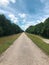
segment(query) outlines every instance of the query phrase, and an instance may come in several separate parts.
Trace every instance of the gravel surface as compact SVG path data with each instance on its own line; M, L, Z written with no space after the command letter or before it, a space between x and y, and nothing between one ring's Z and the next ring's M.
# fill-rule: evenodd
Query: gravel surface
M25 33L21 33L23 34L16 40L15 41L13 44L14 45L12 45L1 55L0 60L0 65L49 65L49 57L43 52L42 51L42 50L35 45L26 35Z
M49 39L41 39L48 44L49 44Z

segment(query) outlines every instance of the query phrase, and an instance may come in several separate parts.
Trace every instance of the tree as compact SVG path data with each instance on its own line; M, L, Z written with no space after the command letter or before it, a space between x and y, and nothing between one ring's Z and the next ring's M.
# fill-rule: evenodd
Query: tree
M0 27L0 36L4 36L3 35L4 32L2 27Z
M0 15L0 36L4 36L8 35L15 34L22 32L22 29L17 25L13 23L11 23L11 21L7 19L4 15Z
M43 24L42 22L34 26L30 26L30 27L26 29L26 32L34 34L42 35L43 36L49 38L49 18L47 18L44 22Z

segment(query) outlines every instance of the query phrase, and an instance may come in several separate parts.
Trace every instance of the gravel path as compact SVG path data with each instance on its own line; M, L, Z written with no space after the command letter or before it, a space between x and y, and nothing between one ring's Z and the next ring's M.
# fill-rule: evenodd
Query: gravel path
M0 65L49 65L49 57L43 53L40 49L40 48L37 47L25 34L26 33L22 33L22 35L12 44L14 45L12 45L4 52L0 58Z
M49 39L43 39L42 37L42 40L48 44L49 44Z

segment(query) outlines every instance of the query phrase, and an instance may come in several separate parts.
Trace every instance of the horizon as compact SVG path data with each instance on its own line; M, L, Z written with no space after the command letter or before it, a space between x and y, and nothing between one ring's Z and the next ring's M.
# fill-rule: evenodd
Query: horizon
M48 19L49 15L49 1L45 0L1 0L0 3L0 14L4 14L8 19L12 21L12 23L14 23L20 26L22 28L20 29L26 30L29 26L33 25L32 26L37 24L41 22L44 22L47 17Z

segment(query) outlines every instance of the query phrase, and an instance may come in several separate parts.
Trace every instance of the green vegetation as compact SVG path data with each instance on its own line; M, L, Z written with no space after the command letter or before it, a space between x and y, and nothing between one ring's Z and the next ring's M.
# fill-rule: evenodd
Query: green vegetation
M36 35L32 34L28 34L27 32L27 35L38 47L42 49L45 53L49 55L49 44L47 44L41 39Z
M6 36L19 33L23 32L21 28L17 25L13 23L9 20L3 15L0 15L0 38L2 36Z
M0 37L0 54L6 50L14 41L15 40L19 37L21 33L19 34L17 34L9 36L4 37Z
M47 18L44 22L43 24L42 22L34 26L29 26L31 27L27 28L26 32L28 33L40 35L44 37L49 38L49 18Z

